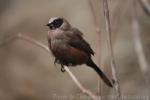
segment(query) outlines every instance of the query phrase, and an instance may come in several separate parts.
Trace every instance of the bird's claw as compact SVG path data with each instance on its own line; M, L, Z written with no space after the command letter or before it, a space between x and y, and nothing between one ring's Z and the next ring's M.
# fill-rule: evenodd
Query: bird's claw
M61 72L65 72L64 66L62 64L61 67Z
M55 66L57 64L55 63L60 64L61 64L61 68L61 72L65 72L65 70L63 64L62 65L59 59L55 58L54 63Z

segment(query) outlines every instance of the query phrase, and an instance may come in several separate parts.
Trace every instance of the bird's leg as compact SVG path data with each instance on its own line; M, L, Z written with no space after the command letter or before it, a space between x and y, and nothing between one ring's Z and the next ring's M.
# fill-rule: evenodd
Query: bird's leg
M65 72L65 70L63 64L61 64L61 72Z
M61 72L65 72L64 66L63 65L59 59L55 58L54 62L55 66L57 62L57 64L61 64Z

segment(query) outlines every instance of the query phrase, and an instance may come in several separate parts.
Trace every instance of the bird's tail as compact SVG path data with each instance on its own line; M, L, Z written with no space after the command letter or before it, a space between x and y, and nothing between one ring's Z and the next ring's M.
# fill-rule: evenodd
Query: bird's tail
M91 60L86 64L89 66L93 68L98 74L102 79L109 87L113 87L112 83L110 81L102 71L100 68L98 68L96 64Z

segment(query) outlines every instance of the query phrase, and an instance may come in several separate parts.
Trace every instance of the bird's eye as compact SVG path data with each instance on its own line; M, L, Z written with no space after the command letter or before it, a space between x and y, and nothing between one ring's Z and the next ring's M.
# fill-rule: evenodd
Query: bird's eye
M55 28L59 28L63 23L63 19L59 18L60 19L57 19L53 21L53 25Z

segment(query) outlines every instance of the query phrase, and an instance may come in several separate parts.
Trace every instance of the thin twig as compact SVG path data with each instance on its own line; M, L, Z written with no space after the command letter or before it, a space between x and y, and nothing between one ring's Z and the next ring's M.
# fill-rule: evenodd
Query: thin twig
M144 53L142 42L141 37L141 29L139 23L137 11L137 7L136 3L137 4L136 0L134 0L132 3L133 10L132 13L132 34L134 45L135 50L138 60L138 62L140 66L139 66L141 70L145 83L146 87L145 92L147 95L150 95L146 93L149 93L149 83L150 83L149 79L150 75L149 77L149 71L150 71L148 67L149 67L148 63L146 59L146 57Z
M135 50L138 57L138 59L140 66L141 70L145 73L148 69L148 64L146 60L146 59L142 45L141 39L140 36L140 28L137 17L137 12L135 8L134 6L134 9L132 16L132 26L133 32L132 33L135 46ZM133 7L134 5L135 5L134 3Z
M117 99L118 100L122 99L121 98L121 96L120 85L117 77L117 73L115 60L112 44L111 34L111 30L110 19L109 14L108 1L107 0L103 0L103 6L105 19L106 25L107 39L109 54L110 60L110 64L111 66L113 79L115 83L114 86Z
M10 38L6 40L1 43L0 42L0 47L1 47L7 44L12 41L16 40L17 39L21 39L31 43L41 48L47 52L50 53L49 48L43 44L39 42L38 41L31 38L27 36L20 34L16 35L12 37L10 37ZM69 69L67 66L64 66L64 68L69 75L77 86L78 88L79 86L79 88L83 93L88 95L89 96L94 100L98 100L98 97L95 95L90 91L83 87L81 83L79 82L75 76Z
M96 51L98 55L97 57L98 65L99 67L100 65L102 69L103 69L101 65L100 54L100 45L101 47L100 42L101 44L100 38L101 32L97 22L97 18L95 13L94 8L92 4L92 0L88 0L88 1L91 11L93 18L94 26L97 34L96 35ZM100 78L98 76L98 92L99 96L101 96L102 90L102 86Z
M148 1L149 0L138 0L141 5L141 6L146 13L146 14L150 16L150 5Z
M27 36L20 34L16 34L18 35L15 35L5 40L1 43L0 42L0 47L1 47L11 42L12 41L16 40L17 39L21 39L31 43L41 48L47 52L49 53L50 52L48 47L37 41Z
M101 34L101 32L97 22L97 18L95 13L94 8L92 4L92 0L89 0L89 2L90 8L93 16L93 20L95 27L95 31L96 29L97 34Z

